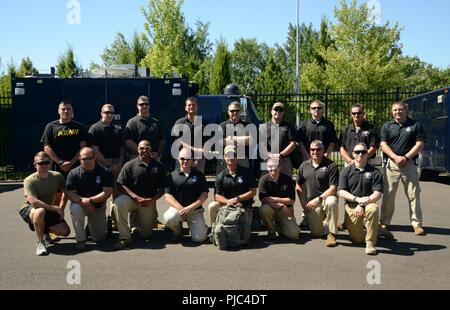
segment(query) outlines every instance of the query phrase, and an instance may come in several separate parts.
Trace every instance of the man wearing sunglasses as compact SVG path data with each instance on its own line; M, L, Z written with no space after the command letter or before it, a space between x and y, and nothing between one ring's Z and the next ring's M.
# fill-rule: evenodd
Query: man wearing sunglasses
M156 201L163 195L165 183L165 170L163 165L151 156L151 149L150 142L146 140L141 140L138 145L138 157L126 163L123 167L119 175L117 182L119 186L119 196L113 200L113 209L117 217L117 221L119 233L119 242L114 245L115 250L121 250L130 246L132 242L131 238L130 229L128 225L128 214L135 210L136 218L136 232L141 239L150 239L157 216Z
M124 135L125 135L125 143L132 158L138 156L138 150L137 146L140 141L145 140L149 141L152 149L152 157L159 161L160 159L159 153L163 151L165 140L164 134L159 124L158 120L150 116L150 103L148 97L144 96L140 96L137 100L137 104L138 114L127 122Z
M85 217L87 216L89 230L93 241L100 242L105 240L107 231L106 216L106 201L111 196L113 189L113 179L111 173L96 163L94 148L86 147L80 151L80 166L71 170L67 178L66 184L67 188L67 196L71 202L70 207L73 225L76 236L76 249L81 251L86 249L86 244Z
M267 168L269 172L259 179L259 198L262 204L259 210L260 216L268 230L268 237L272 240L276 239L276 231L280 235L291 240L299 240L300 230L296 223L293 208L295 201L295 186L292 177L282 173L279 164L278 160L272 158L267 161Z
M244 128L251 123L246 121L241 118L241 106L239 102L234 101L229 104L228 109L228 113L229 119L219 124L223 133L224 143L225 146L230 145L236 146L238 154L238 161L239 165L245 167L249 168L249 146L251 143L251 137L248 131ZM218 173L223 170L224 164L222 160L219 160L217 171Z
M82 148L86 146L87 137L87 133L83 125L73 120L73 108L71 102L67 100L62 100L58 107L59 119L47 124L43 133L41 141L44 143L44 150L54 162L53 170L61 172L65 178L69 172L74 166L78 165L79 151Z
M167 227L171 229L173 233L172 241L176 242L180 241L182 237L182 222L187 221L192 240L198 243L202 243L207 237L207 227L203 215L204 210L202 206L208 197L209 189L204 174L197 170L192 168L193 164L192 151L187 148L183 148L179 153L179 168L176 169L168 176L165 191L165 200L170 206L168 210L164 213L164 219Z
M224 155L226 166L226 168L216 176L214 201L208 205L208 211L211 223L216 221L217 215L221 206L230 205L243 208L245 211L241 225L242 232L241 235L244 244L249 244L251 236L251 226L253 214L252 208L253 198L256 194L257 188L256 180L251 169L238 165L237 151L235 145L227 145L224 150Z
M392 233L387 229L390 223L395 209L395 198L400 180L402 181L408 200L410 211L410 221L416 235L422 236L426 234L422 226L422 212L421 207L419 177L417 167L417 159L420 152L424 148L425 134L422 125L407 116L407 107L404 102L397 102L392 105L392 112L394 119L385 123L382 128L381 133L381 148L383 152L387 157L387 161L385 165L387 183L381 209L380 228L380 234L393 239Z
M295 141L295 130L293 125L284 120L284 104L281 102L277 102L273 104L271 112L272 117L271 120L261 125L259 131L262 135L267 134L267 144L268 158L273 158L279 160L281 172L286 175L292 177L292 164L289 155L292 153L296 146Z
M324 144L319 140L314 140L310 145L309 149L311 158L303 162L300 166L297 179L297 191L304 213L307 218L312 237L319 237L327 233L325 245L328 247L333 247L337 246L336 238L337 230L337 224L339 211L338 207L337 188L339 177L339 173L336 164L331 160L324 156Z
M344 168L340 176L338 190L339 197L345 200L345 224L349 232L351 241L360 244L365 242L366 246L365 251L366 255L376 255L377 251L375 247L377 240L379 212L376 202L381 198L383 190L383 177L379 170L368 164L368 151L367 146L363 143L359 143L355 145L353 152L354 163ZM363 232L366 227L366 233Z
M357 103L352 106L351 113L352 123L342 129L341 135L339 137L340 153L345 161L345 166L353 164L354 160L352 156L352 151L357 143L364 143L369 146L368 153L368 158L371 159L375 158L377 149L380 143L378 134L374 126L365 120L365 112L362 104Z
M70 231L69 227L64 219L64 211L66 199L64 198L66 190L64 177L58 172L54 171L50 171L51 160L48 154L40 150L34 157L34 165L37 171L26 178L23 185L25 200L19 212L24 221L28 224L30 230L35 231L38 241L36 252L37 256L48 255L47 243L44 239L44 235L51 232L56 235L65 236L69 235ZM54 204L54 199L57 192L61 192L63 196L58 205Z
M125 149L123 133L120 127L113 125L112 121L113 121L115 113L114 106L110 104L104 104L101 109L101 119L90 127L89 132L89 143L95 151L96 158L96 162L101 165L106 169L111 172L114 181L113 198L117 197L117 186L116 181L122 167L124 161ZM107 210L108 218L116 224L115 216L111 210Z
M300 146L303 154L305 158L309 158L309 147L312 141L317 140L321 140L325 148L325 156L331 156L331 154L334 150L337 138L334 126L332 122L322 116L324 108L324 104L319 100L315 100L311 103L310 108L311 118L304 121L300 124L299 133Z

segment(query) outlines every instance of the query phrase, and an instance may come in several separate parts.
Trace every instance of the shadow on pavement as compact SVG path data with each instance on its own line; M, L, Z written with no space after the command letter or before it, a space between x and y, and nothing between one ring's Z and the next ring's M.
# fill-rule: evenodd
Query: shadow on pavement
M0 193L9 192L9 191L13 191L15 190L23 187L23 183L11 183L13 184L5 183L0 183Z
M377 244L377 248L379 253L406 256L411 256L415 254L415 252L430 251L435 251L444 249L448 248L446 246L434 244L423 244L408 242L400 242L393 240L386 240L380 239Z
M446 235L450 236L450 230L449 228L435 227L428 227L424 226L423 228L427 234ZM409 232L413 233L413 229L411 225L389 225L389 230L393 232L397 231L402 232Z

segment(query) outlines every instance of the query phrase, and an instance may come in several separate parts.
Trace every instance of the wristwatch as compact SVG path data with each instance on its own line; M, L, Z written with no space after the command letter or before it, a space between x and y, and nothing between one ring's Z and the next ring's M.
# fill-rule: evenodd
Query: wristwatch
M62 165L64 162L65 161L61 160L58 162L58 165Z
M240 202L240 196L238 195L236 196L237 202Z
M319 202L322 203L324 199L322 196L318 196Z
M94 204L94 201L91 197L89 200L89 203Z

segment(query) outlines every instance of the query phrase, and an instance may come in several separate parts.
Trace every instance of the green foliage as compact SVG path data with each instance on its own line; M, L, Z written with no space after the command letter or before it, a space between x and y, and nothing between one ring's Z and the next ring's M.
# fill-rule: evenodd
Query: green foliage
M213 94L222 94L225 86L231 82L231 76L230 67L231 57L226 43L223 39L218 42L215 54L212 61L211 78L210 76L209 91Z
M32 62L30 58L28 57L22 59L21 63L17 72L17 76L19 77L30 76L35 76L39 74L38 70L34 67Z
M56 66L56 74L61 77L65 78L67 77L71 77L76 73L78 69L78 65L76 64L75 59L73 47L69 45L65 53L60 55Z
M256 39L246 39L242 38L234 43L234 49L231 54L232 59L231 66L232 81L239 86L241 93L249 93L254 91L257 77L263 72L267 61L269 47L265 44L258 44Z

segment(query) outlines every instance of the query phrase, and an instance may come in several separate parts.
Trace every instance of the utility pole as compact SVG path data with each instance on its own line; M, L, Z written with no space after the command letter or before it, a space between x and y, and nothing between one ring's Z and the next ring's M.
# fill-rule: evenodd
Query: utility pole
M295 82L294 91L297 95L296 116L296 124L298 129L300 125L300 95L299 97L300 89L300 80L299 63L300 59L299 58L300 51L299 46L299 0L297 0L297 15L296 36L296 78Z

